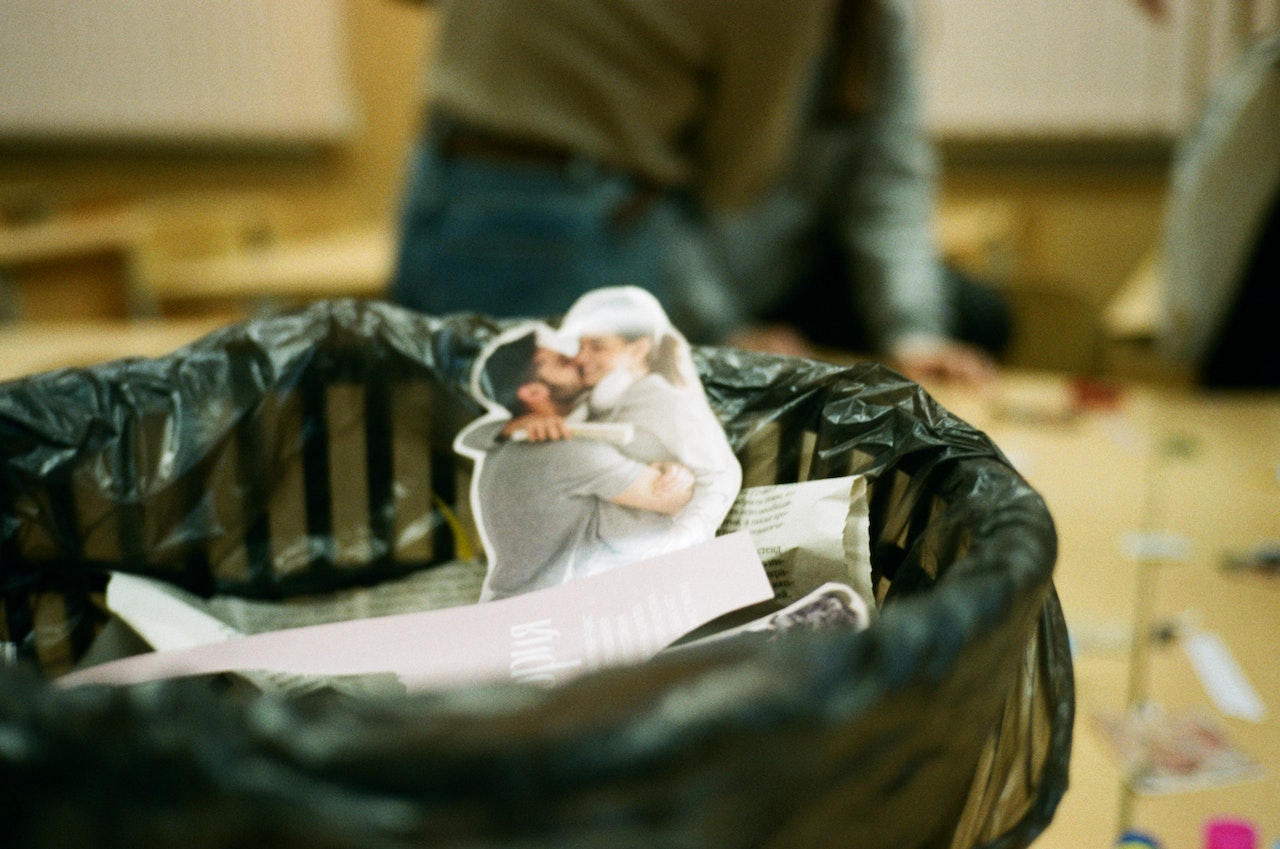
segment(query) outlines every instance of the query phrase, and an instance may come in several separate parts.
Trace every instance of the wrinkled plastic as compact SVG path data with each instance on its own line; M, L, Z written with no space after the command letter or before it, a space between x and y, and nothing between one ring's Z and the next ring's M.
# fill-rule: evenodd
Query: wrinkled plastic
M745 486L861 473L869 476L874 580L881 615L867 631L797 633L768 644L727 641L632 668L593 674L554 690L493 686L395 698L319 695L289 702L213 691L210 681L182 680L130 688L59 689L46 681L83 654L105 617L100 594L108 568L159 576L200 592L280 599L375 582L463 555L460 528L466 471L448 447L454 432L478 413L465 388L472 360L502 325L475 316L421 317L385 304L336 301L227 328L167 357L52 373L0 385L0 634L20 663L0 673L0 825L6 846L469 847L826 847L962 849L1024 847L1047 825L1065 788L1075 700L1065 627L1051 581L1057 540L1046 506L985 436L936 405L918 386L879 366L842 367L721 349L694 349L699 375L744 467Z

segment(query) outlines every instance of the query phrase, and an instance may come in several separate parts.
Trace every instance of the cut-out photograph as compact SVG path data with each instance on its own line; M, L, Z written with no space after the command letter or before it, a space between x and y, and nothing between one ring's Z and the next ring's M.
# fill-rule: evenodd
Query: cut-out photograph
M636 287L610 287L587 293L574 304L557 327L536 320L518 325L498 336L477 359L470 386L487 412L459 433L455 449L475 462L470 500L489 565L480 600L488 601L555 586L713 539L741 486L742 470L698 380L687 344L651 293Z

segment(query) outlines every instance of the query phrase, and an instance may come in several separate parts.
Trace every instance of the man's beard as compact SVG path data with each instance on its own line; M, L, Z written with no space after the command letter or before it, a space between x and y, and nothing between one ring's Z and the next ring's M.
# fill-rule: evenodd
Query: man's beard
M553 401L558 405L566 408L576 406L584 398L588 391L586 387L581 385L573 387L547 384Z

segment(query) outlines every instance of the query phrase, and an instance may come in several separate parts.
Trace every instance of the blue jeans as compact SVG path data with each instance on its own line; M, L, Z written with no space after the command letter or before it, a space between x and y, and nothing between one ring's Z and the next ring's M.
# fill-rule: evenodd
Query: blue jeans
M399 254L390 297L397 303L431 314L473 311L496 317L549 317L561 315L582 294L597 287L628 284L646 287L666 304L662 270L663 217L671 200L661 196L644 203L636 203L642 190L632 178L577 159L560 168L509 164L441 154L429 137L415 152L401 224Z

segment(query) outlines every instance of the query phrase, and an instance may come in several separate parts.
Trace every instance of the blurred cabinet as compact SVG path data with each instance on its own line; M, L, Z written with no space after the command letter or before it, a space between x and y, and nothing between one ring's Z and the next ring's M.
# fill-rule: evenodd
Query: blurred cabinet
M168 315L207 314L213 312L252 314L311 300L342 297L377 298L384 296L393 268L395 253L395 232L389 227L374 225L363 228L315 234L244 246L239 249L197 256L179 257L150 254L142 264L141 284L159 312Z
M27 224L0 226L0 321L14 321L98 317L124 317L138 312L143 298L133 285L133 262L147 229L145 217L133 210L110 209L63 214Z
M286 208L265 196L251 195L206 195L178 200L158 199L116 208L86 211L64 210L32 222L0 226L0 324L82 319L118 319L157 316L222 316L229 319L328 297L383 297L394 264L395 234L393 227L380 223L304 231L293 228Z

